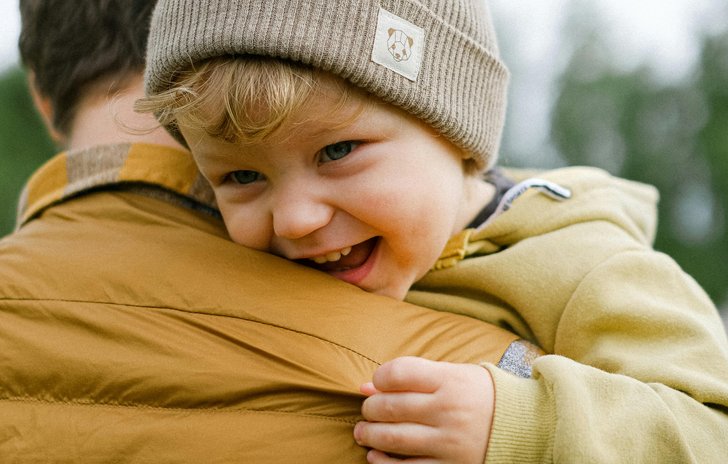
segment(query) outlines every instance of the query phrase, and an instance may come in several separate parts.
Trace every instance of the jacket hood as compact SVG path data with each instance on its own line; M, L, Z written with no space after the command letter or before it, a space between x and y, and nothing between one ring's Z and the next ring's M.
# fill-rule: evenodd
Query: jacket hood
M599 221L610 223L627 233L638 242L650 246L655 238L657 223L657 204L659 197L657 190L652 186L614 177L600 169L585 167L572 167L535 174L517 171L507 171L507 175L521 183L512 188L504 198L496 213L474 233L470 240L487 240L500 247L509 246L529 237L545 235L581 223ZM566 189L569 197L564 198L549 192L546 188Z

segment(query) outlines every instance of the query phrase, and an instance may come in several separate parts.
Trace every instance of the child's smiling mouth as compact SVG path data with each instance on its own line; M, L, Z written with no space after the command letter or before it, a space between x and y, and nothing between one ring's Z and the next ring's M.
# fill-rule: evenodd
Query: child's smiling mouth
M323 255L297 261L303 264L321 271L329 273L343 280L350 281L346 277L337 275L349 271L362 267L369 259L378 242L379 237L375 237L358 244L336 251Z

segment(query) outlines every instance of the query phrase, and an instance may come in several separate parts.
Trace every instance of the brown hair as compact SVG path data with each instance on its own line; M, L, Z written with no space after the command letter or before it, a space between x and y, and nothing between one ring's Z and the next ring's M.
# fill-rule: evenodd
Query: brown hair
M35 86L42 95L50 100L53 110L53 124L60 133L67 134L74 119L79 102L93 87L109 79L109 87L121 86L129 76L143 71L149 25L156 0L19 0L22 24L19 42L20 55L23 62L33 73Z

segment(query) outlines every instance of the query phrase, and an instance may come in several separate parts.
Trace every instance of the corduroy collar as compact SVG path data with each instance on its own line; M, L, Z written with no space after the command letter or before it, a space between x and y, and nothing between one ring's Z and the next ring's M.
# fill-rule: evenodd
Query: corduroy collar
M16 227L19 228L50 206L86 192L102 188L114 188L137 185L156 188L182 197L207 209L215 209L213 192L197 169L191 156L188 152L160 145L123 143L114 145L103 145L80 150L61 152L38 169L31 177L22 192L18 208Z

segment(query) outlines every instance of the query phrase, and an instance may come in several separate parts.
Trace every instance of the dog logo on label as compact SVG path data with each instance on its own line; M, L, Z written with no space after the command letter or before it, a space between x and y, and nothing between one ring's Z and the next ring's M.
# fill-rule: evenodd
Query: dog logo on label
M388 31L389 37L387 43L389 52L397 62L406 61L411 57L411 49L414 44L414 40L401 30L390 28Z

